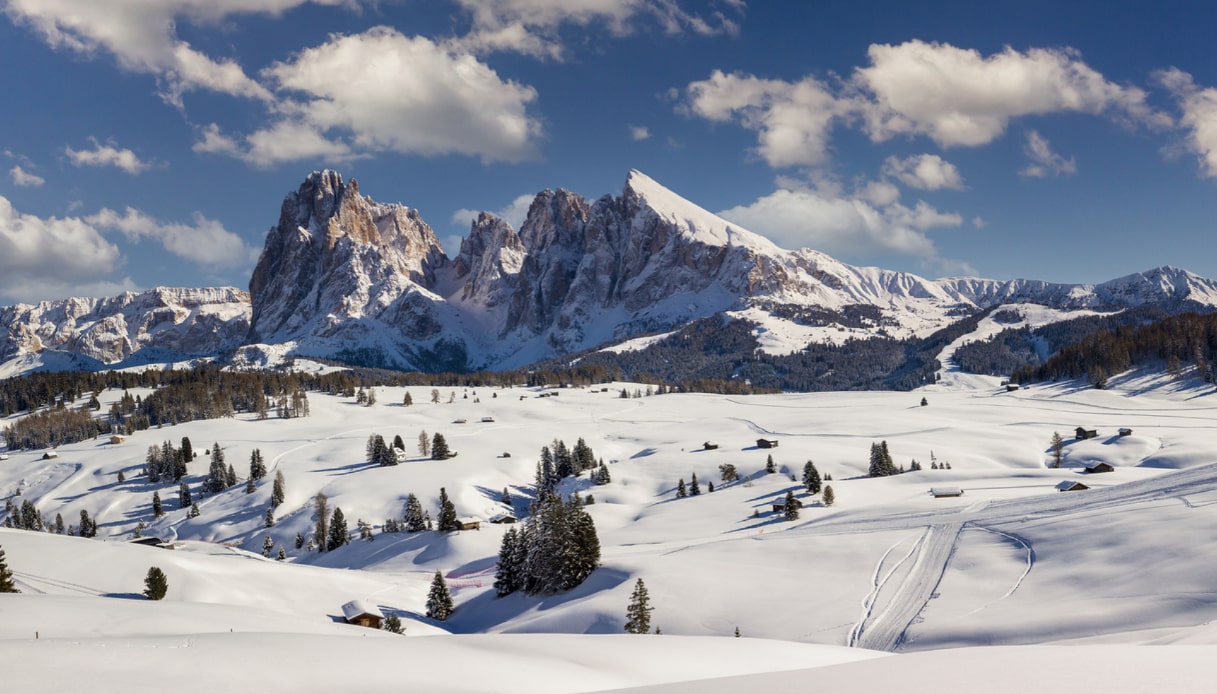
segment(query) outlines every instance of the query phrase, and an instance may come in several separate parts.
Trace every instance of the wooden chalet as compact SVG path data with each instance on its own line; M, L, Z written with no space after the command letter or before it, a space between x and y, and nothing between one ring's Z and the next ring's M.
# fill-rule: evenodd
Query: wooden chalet
M935 498L941 498L960 497L964 494L964 490L959 487L950 487L944 486L942 487L932 487L930 490L931 495Z
M456 521L458 530L480 530L480 519L469 517L461 518Z
M46 451L42 456L43 460L55 459L59 457L58 453L54 451Z
M1010 384L1005 384L1006 392L1014 392L1019 390L1020 386L1016 384Z
M785 501L783 497L783 500L772 503L772 508L774 513L785 513ZM804 505L802 501L796 498L794 501L795 508L802 509Z
M1112 472L1114 471L1114 467L1106 462L1096 461L1088 461L1081 464L1086 473L1099 473Z
M344 620L349 624L380 630L383 626L384 617L378 607L364 600L354 600L342 605Z
M160 538L155 536L142 536L144 537L134 538L129 541L129 544L139 545L162 548L165 549L174 549L174 545L166 542Z
M484 417L482 417L480 421L483 423L491 423L495 422L495 418L488 416Z
M758 439L756 442L756 446L759 448L766 449L777 448L779 444L778 440L774 439Z
M1120 428L1118 431L1119 436L1123 437L1132 435L1133 432L1131 428Z
M703 450L715 450L719 448L719 444L709 441L703 442Z
M1089 486L1077 481L1066 480L1059 483L1054 487L1061 492L1086 490L1090 488Z
M495 524L513 524L517 522L516 517L511 513L504 512L493 515L488 522Z
M1098 437L1097 429L1086 429L1082 427L1077 427L1075 430L1075 438L1078 440L1084 440Z

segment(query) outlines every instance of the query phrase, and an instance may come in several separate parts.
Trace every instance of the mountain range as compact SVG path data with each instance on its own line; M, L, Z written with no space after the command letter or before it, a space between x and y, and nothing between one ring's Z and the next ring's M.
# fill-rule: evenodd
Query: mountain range
M1217 282L1167 266L1093 285L967 278L929 280L913 274L849 265L812 249L787 250L680 197L641 172L630 171L620 196L607 195L593 202L563 189L538 192L520 229L489 213L480 213L452 259L417 210L397 203L379 203L361 193L358 182L329 170L313 172L282 201L278 223L271 227L246 292L233 288L161 288L104 299L75 298L0 308L0 374L52 368L110 368L117 365L216 357L270 367L291 356L321 357L361 365L428 371L515 368L592 349L646 349L641 336L671 334L697 320L715 316L748 324L764 350L791 353L811 342L838 342L853 336L924 337L976 312L1010 304L1037 304L1061 310L1107 310L1150 305L1172 308L1217 306Z

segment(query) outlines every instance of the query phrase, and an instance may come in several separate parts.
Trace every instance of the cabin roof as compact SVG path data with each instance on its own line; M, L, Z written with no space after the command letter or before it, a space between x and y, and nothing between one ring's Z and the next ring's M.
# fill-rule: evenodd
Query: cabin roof
M344 618L349 621L358 617L363 614L367 614L379 618L383 618L383 614L375 604L364 600L358 599L345 603L342 607Z

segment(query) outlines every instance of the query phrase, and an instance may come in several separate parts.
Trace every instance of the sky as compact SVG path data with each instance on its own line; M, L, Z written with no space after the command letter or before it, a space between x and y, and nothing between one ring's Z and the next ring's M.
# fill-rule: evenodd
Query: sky
M1217 254L1204 253L1217 215L1217 66L1210 44L1217 8L1202 2L1052 2L828 3L703 0L0 0L0 114L0 304L167 286L245 286L283 197L315 169L335 168L373 199L416 207L453 255L476 210L494 211L518 226L534 193L564 187L592 199L619 193L630 168L642 171L688 199L788 248L812 247L848 262L921 274L1094 283L1167 264L1217 278Z

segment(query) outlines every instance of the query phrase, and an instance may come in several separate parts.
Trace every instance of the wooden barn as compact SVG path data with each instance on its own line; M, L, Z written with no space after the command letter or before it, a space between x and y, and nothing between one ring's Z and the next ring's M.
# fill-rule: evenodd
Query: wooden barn
M703 442L703 450L715 450L719 448L719 444L709 441Z
M780 501L774 502L772 505L772 509L774 513L785 513L785 502L784 498ZM795 507L801 509L804 505L802 501L798 499L794 500Z
M513 524L517 522L517 520L514 514L505 512L496 514L489 519L489 522L493 524Z
M480 519L469 517L464 518L457 519L457 525L459 530L480 530Z
M964 493L963 489L959 487L933 487L930 491L931 495L935 498L961 497Z
M756 446L759 448L766 449L777 448L779 444L778 440L772 439L758 439L756 442Z
M1105 462L1097 461L1087 461L1082 464L1083 468L1086 473L1098 473L1113 472L1115 467Z
M59 457L58 453L54 451L47 451L42 455L42 459L45 460L54 459Z
M342 605L344 619L347 623L369 628L379 629L383 627L384 616L375 605L363 600L354 600Z
M1097 429L1086 429L1082 427L1077 427L1075 430L1075 438L1078 440L1084 440L1098 437Z
M1119 436L1123 437L1132 435L1133 432L1131 428L1120 428L1118 431Z
M1059 483L1054 487L1060 492L1071 491L1089 490L1089 486L1077 481L1066 480Z

